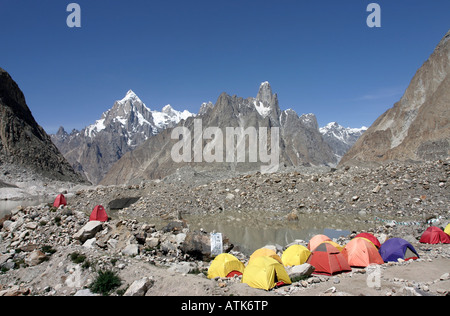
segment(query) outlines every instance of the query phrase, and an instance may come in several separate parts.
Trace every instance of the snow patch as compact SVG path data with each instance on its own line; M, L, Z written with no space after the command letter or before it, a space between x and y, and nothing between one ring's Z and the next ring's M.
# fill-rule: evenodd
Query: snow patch
M262 102L258 100L254 100L254 105L257 111L262 117L266 118L271 112L272 111L270 107L265 107L263 102Z
M87 127L86 130L86 135L91 138L101 131L105 129L107 127L104 125L105 119L99 119L101 120L97 120L94 124Z

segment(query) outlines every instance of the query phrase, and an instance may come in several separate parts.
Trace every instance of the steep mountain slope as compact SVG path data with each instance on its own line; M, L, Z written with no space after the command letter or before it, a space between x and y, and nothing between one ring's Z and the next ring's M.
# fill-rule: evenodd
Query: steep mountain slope
M32 171L51 179L74 182L84 182L85 180L81 175L77 174L58 150L44 130L38 125L26 103L25 97L16 83L6 71L0 68L0 162L15 165Z
M103 114L100 120L80 131L74 130L69 134L61 127L57 133L51 137L53 141L76 170L84 174L94 184L98 183L108 171L112 165L122 157L125 153L129 152L166 128L175 126L181 119L185 119L193 115L187 111L181 112L175 110L169 105L165 106L161 112L150 110L131 89L123 99L115 102L114 106Z
M443 38L430 57L416 73L405 93L401 100L376 120L375 122L344 157L341 161L341 165L360 161L367 162L381 162L391 160L416 160L421 161L445 158L449 157L450 139L450 30Z
M210 143L217 142L226 145L226 128L253 128L259 131L263 128L279 127L279 146L280 150L279 161L281 165L291 166L303 164L323 165L328 164L335 164L337 160L328 144L324 141L319 131L317 121L314 115L298 116L293 110L283 111L279 107L277 95L272 93L271 85L267 81L261 84L256 98L249 98L245 99L223 93L219 97L215 105L204 103L200 110L201 115L196 117L197 123L193 117L181 122L178 127L185 127L194 136L196 126L200 123L204 132L208 127L221 129L222 133L222 139L215 135L214 139L208 140L202 139L201 143L194 143L194 137L190 140L191 148L206 148ZM142 180L163 178L174 173L179 169L185 167L194 168L198 171L244 171L257 170L266 164L259 160L255 162L250 162L248 149L251 144L245 143L245 162L227 162L225 149L222 157L224 162L194 162L194 157L188 162L175 163L172 158L171 153L174 146L180 139L172 139L172 129L167 129L150 139L146 143L135 150L124 155L110 170L100 184L113 184L134 183ZM272 143L271 135L268 131L268 144ZM237 145L233 154L237 157Z

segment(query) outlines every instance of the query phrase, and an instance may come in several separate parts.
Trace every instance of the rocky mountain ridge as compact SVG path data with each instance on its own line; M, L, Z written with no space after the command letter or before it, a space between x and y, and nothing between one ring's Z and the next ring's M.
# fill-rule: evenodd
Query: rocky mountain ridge
M273 93L269 82L263 82L260 86L256 99L251 97L246 99L235 95L231 96L226 93L220 95L215 105L204 103L200 110L201 115L197 116L196 119L201 119L203 129L210 127L219 128L223 133L224 138L227 128L241 128L246 129L250 127L257 129L264 128L270 129L274 127L279 128L280 140L280 152L279 163L284 166L309 165L335 165L337 160L330 147L324 140L319 131L316 117L312 114L299 116L292 110L281 111L277 94ZM261 169L262 161L252 162L248 158L248 144L245 144L246 154L245 163L229 162L223 156L223 162L192 162L175 163L170 155L174 144L180 140L172 139L172 129L169 128L145 142L142 146L127 154L112 167L101 183L106 185L111 184L120 184L145 180L163 178L176 172L179 168L189 167L200 172L214 170L220 172L231 172L238 171L243 172ZM195 122L194 118L188 118L177 126L186 128L194 134ZM214 142L226 143L225 139L214 138ZM202 139L202 148L209 144L206 140ZM193 149L195 147L193 138L191 144Z
M151 111L131 89L124 98L115 102L114 106L103 114L101 118L81 131L75 130L68 134L62 126L57 133L51 137L53 141L77 171L84 174L92 183L97 184L107 172L111 166L125 154L143 143L166 128L175 126L181 120L194 115L187 111L180 112L173 109L170 105L166 105L161 111Z
M100 120L80 131L74 129L69 135L62 126L57 133L51 137L53 141L78 172L84 173L89 180L95 184L102 180L111 167L125 154L137 148L148 140L166 129L175 127L179 122L195 115L186 110L182 112L174 110L170 105L165 106L161 112L150 110L131 89L124 99L117 101L112 108L104 113ZM305 138L311 137L307 156L313 152L314 142L318 144L319 152L326 145L316 132L319 128L315 114L304 114L300 116L293 110L281 111L278 105L278 97L273 93L269 82L262 82L256 98L249 98L246 102L236 101L242 103L235 108L236 116L245 115L253 112L263 119L269 119L277 126L283 125L283 131L292 134L293 139L285 138L286 148L288 148L288 165L294 165L302 163L336 164L342 156L342 151L349 148L356 141L356 137L338 138L335 133L324 136L326 142L331 148L333 152L340 151L336 161L330 156L327 161L316 162L314 158L304 158L305 152L295 152L289 148L305 146ZM215 111L215 104L210 102L202 104L196 117L207 116L210 111ZM237 126L231 117L229 125L226 120L221 119L222 126ZM219 120L217 115L215 120ZM308 130L313 132L308 134Z
M411 160L419 161L445 159L449 156L450 143L450 32L449 30L429 58L416 73L401 100L377 119L344 157L341 161L341 165L354 164L372 162L381 163L392 160L406 161Z

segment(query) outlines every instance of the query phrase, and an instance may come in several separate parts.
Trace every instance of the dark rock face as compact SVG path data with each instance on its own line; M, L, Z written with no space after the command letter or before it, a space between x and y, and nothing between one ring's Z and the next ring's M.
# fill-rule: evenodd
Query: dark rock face
M443 38L430 57L416 73L401 100L376 120L342 159L341 165L363 162L384 162L392 160L406 161L411 160L417 161L445 159L449 156L450 144L450 90L450 30Z
M0 67L0 160L5 162L32 169L32 170L49 178L63 181L82 182L86 181L83 177L76 173L56 147L43 129L38 125L26 103L24 95L18 86L7 72Z

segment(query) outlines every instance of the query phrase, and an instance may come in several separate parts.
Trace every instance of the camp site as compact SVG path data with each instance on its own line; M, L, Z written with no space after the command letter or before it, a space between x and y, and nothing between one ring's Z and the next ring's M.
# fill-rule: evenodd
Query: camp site
M13 246L22 251L3 255L0 262L4 271L0 278L11 277L25 278L31 270L33 277L21 285L0 291L4 295L98 295L89 283L98 273L94 265L104 270L109 269L118 279L117 288L101 295L148 295L227 296L231 295L244 296L442 296L449 294L450 278L449 272L450 248L449 224L444 218L430 219L421 223L414 222L378 225L377 229L352 231L325 229L320 233L311 233L307 239L296 239L284 244L270 243L252 250L240 251L240 244L233 245L233 237L220 232L191 229L192 220L184 219L172 221L162 227L137 221L118 218L118 212L99 199L82 212L72 210L78 196L59 194L54 197L54 202L36 207L20 207L2 220L2 232L6 248ZM53 278L42 278L51 267L56 267ZM11 259L23 257L23 263ZM374 217L373 222L379 224L381 220ZM406 231L415 231L414 237Z

